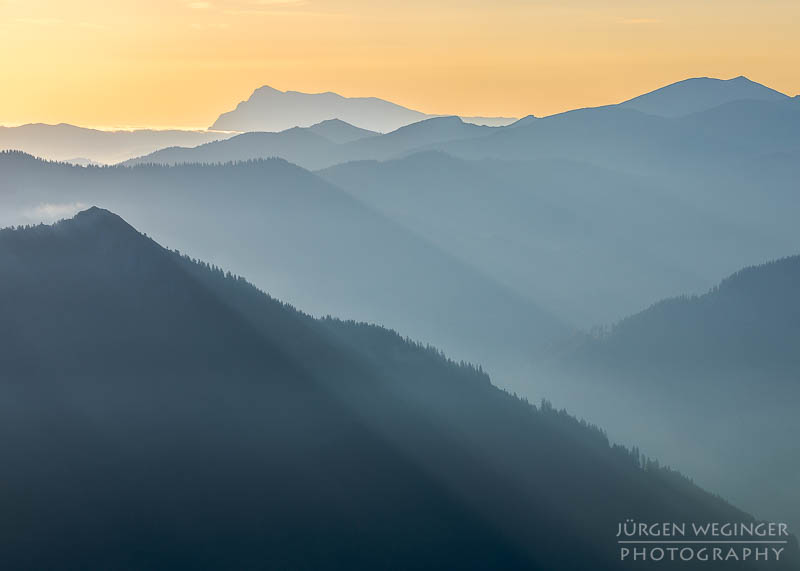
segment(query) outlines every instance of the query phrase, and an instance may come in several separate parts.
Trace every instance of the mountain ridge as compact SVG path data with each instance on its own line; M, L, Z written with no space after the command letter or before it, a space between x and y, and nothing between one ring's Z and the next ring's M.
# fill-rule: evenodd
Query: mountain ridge
M255 132L243 133L221 141L215 141L191 148L181 147L168 148L123 162L127 166L152 162L163 164L200 163L214 163L255 159L277 156L311 170L329 167L337 163L353 160L386 159L412 151L417 148L440 144L455 140L481 137L495 132L500 128L471 124L456 116L444 116L424 119L382 134L360 129L338 119L332 119L307 127L293 127L277 133L267 132Z
M234 110L222 113L209 129L216 130L245 132L250 131L261 131L278 132L294 126L307 127L322 121L336 118L360 128L382 133L387 133L414 122L438 116L417 111L377 97L346 97L333 92L307 93L296 91L281 91L269 86L263 86L253 91L249 98L238 103ZM503 125L513 122L514 118L492 117L466 117L472 124Z

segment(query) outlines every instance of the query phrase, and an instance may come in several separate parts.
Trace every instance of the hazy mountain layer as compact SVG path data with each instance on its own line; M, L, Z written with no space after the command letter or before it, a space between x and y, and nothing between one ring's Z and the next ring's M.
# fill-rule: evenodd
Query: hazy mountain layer
M418 148L463 139L479 137L494 132L495 128L469 124L456 117L440 117L425 120L403 127L384 135L351 137L340 133L346 131L352 134L354 127L340 121L335 124L337 133L332 133L331 121L307 128L293 128L277 133L259 132L245 133L224 141L214 142L192 148L168 148L125 162L126 165L147 164L163 164L214 163L278 157L308 169L323 168L347 161L367 159L385 159L405 154Z
M30 124L16 127L0 127L0 150L18 150L50 160L85 162L115 163L146 154L165 147L178 145L187 146L195 146L209 141L227 138L230 134L218 132L198 131L162 130L107 131L83 128L65 124L54 125Z
M791 99L777 102L755 101L738 101L679 118L669 119L615 106L578 110L538 119L526 125L499 129L485 137L432 146L464 158L492 158L526 160L537 158L566 158L587 162L625 172L657 175L688 182L705 183L736 167L743 157L796 148L800 142L800 102Z
M278 132L297 127L309 127L330 121L351 123L356 129L347 129L340 124L334 131L329 124L314 131L337 143L347 143L368 134L361 131L390 132L400 127L434 117L375 98L345 98L332 93L306 94L295 92L282 92L263 86L254 92L250 99L239 104L236 110L222 115L211 129L242 132L259 131ZM227 138L229 134L217 132L166 130L103 131L64 125L29 124L18 127L0 127L0 149L21 150L47 159L86 162L114 163L148 154L167 147L193 147L206 142ZM790 97L742 77L729 80L694 78L679 82L627 101L616 106L662 117L681 117L729 103L746 101L787 102ZM530 125L535 118L530 116L520 120L501 117L462 117L466 123L496 127ZM329 166L337 161L313 165L298 158L297 163L310 168ZM351 160L382 157L346 155L343 160ZM271 155L250 153L249 158L266 158ZM278 151L277 156L289 159Z
M459 116L464 122L481 126L502 127L510 125L518 121L518 119L514 117L491 117L469 116Z
M425 114L376 98L347 98L331 92L315 94L311 94L292 91L282 92L266 85L255 90L248 100L238 103L235 110L223 113L209 129L215 130L248 131L282 131L296 126L307 127L325 120L338 119L361 128L381 132L388 132L403 126L426 118Z
M585 338L559 356L559 368L571 384L579 378L599 417L618 433L613 423L622 402L626 403L625 423L638 417L647 428L627 435L644 444L647 450L680 465L706 485L710 482L726 496L766 517L789 519L795 526L800 525L800 496L795 485L800 477L800 460L795 452L800 425L796 411L800 390L800 305L797 294L800 283L800 257L795 256L737 272L704 295L671 298L621 321L598 337Z
M243 268L259 286L317 315L336 314L392 326L402 333L437 345L459 358L469 358L488 366L503 363L509 358L529 360L534 352L569 331L560 321L529 299L497 283L492 277L459 260L317 176L280 160L217 166L83 168L42 162L22 154L0 155L0 167L5 175L0 181L0 224L16 223L40 209L79 204L101 204L122 213L150 235L225 267Z
M383 139L377 138L322 149L312 143L306 153L292 146L291 136L283 149L281 136L248 139L248 145L239 144L235 153L225 144L212 145L199 151L180 150L180 162L202 162L279 156L307 168L322 168L346 161L396 158L413 151L438 149L463 158L489 158L523 160L558 158L581 161L625 172L663 177L667 180L695 186L728 184L744 160L752 156L797 149L800 144L798 139L800 108L798 101L743 78L725 81L701 78L684 81L643 96L642 102L667 102L687 106L686 114L656 113L642 103L640 112L636 99L621 105L577 110L542 118L526 117L506 127L480 129L451 118L420 122ZM157 154L146 158L155 162L176 162L175 151L163 158ZM709 105L699 105L698 100L706 101Z
M774 218L755 220L756 212L766 213L774 206L739 209L734 199L723 200L725 189L719 189L719 201L712 205L653 177L630 175L566 159L526 161L485 160L466 161L437 152L427 152L388 162L362 161L338 165L318 174L444 249L498 279L507 286L547 306L564 319L586 328L615 320L676 292L708 289L720 275L755 261L790 252L800 237L789 220L776 225ZM796 198L775 196L787 209L794 206ZM753 194L764 197L764 188L753 189Z
M253 131L279 132L294 127L307 127L324 120L337 119L364 129L385 133L393 131L403 126L434 117L375 97L346 97L330 92L313 94L290 91L283 92L267 86L262 86L254 91L250 98L239 103L235 109L221 115L209 129L246 132ZM464 121L480 125L500 126L512 123L516 119L502 117L467 117Z
M380 135L377 132L359 128L338 119L329 119L313 125L307 129L328 139L337 144L343 143L347 143L373 136Z
M331 320L316 321L266 296L242 280L164 250L111 213L94 208L58 225L0 231L0 317L5 326L0 333L0 421L7 436L0 445L5 467L0 492L2 501L0 559L13 569L434 569L622 569L614 539L618 523L632 517L640 521L746 521L750 518L671 472L639 463L637 455L609 445L602 433L546 406L539 410L493 387L482 371L456 363L381 328ZM704 569L747 568L727 562L699 564ZM33 549L47 537L47 549ZM688 568L661 563L658 568Z
M216 164L278 157L306 168L314 168L329 164L340 151L340 145L308 128L295 127L278 133L261 132L243 133L226 140L204 144L194 147L172 147L159 150L147 155L129 160L121 164L128 166L147 164L174 165L189 164Z

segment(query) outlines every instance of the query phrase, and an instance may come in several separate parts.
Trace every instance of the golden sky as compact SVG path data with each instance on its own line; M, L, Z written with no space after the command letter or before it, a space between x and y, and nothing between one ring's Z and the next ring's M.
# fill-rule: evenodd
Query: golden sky
M428 113L505 116L546 115L573 108L617 102L689 76L731 77L743 75L792 95L800 93L800 0L164 0L0 0L0 124L67 122L87 126L163 126L206 127L261 85L308 92L333 91L349 96L378 96Z

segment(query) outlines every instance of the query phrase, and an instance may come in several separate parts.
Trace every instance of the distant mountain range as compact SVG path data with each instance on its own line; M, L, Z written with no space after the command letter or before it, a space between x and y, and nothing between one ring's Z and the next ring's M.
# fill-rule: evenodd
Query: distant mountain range
M163 249L110 212L93 208L57 225L0 231L0 365L0 414L7 436L0 443L3 460L0 560L10 569L379 569L627 569L614 539L618 524L625 521L753 521L750 517L633 451L610 445L602 432L544 404L540 409L493 387L485 374L379 327L329 319L315 320L261 293L241 278ZM698 565L660 562L661 569L748 569L752 566L710 561ZM769 568L790 569L798 561L793 538L780 563ZM30 549L46 538L48 549Z
M336 118L365 129L381 132L393 131L398 128L427 118L425 114L374 97L360 98L347 98L332 92L313 94L291 91L283 92L266 85L255 90L247 100L239 103L235 110L224 113L211 125L210 129L245 132L256 131L278 132L295 127L307 127L325 120Z
M585 328L619 319L658 299L682 292L707 290L722 276L744 266L795 253L799 237L793 213L798 206L795 180L800 174L800 104L794 101L747 101L734 102L684 117L669 119L615 107L583 110L529 121L527 125L495 129L482 136L418 145L416 151L398 152L392 160L345 162L320 171L320 175L516 290L531 295L569 322Z
M248 100L240 102L234 110L221 115L209 129L241 132L254 131L279 132L296 126L306 127L324 120L336 118L365 129L380 132L389 132L406 125L433 117L377 98L347 98L331 92L314 94L292 91L282 92L266 85L254 91ZM677 82L621 103L616 106L662 117L679 117L706 110L727 103L746 100L775 101L786 100L790 97L741 76L730 80L710 78L693 78ZM462 117L465 122L497 127L513 125L518 119L501 117Z
M209 142L228 138L235 132L261 131L275 133L299 127L319 126L316 132L335 144L348 144L366 134L361 131L387 133L408 125L436 117L415 111L375 98L346 98L333 93L313 94L279 91L265 86L256 90L248 100L240 103L235 110L221 115L211 128L226 131L101 131L66 125L26 125L19 127L0 127L0 149L19 150L50 160L105 163L116 163L143 156L168 147L194 147ZM731 103L759 102L776 103L793 101L797 107L799 101L742 77L729 80L695 78L679 82L608 108L623 109L663 118L684 117ZM343 161L380 157L374 156L355 157L347 152L340 159L337 152L327 153L331 158L325 161L298 156L296 161L290 158L291 152L267 143L263 149L249 149L248 158L267 158L266 151L309 168L318 168ZM498 117L461 117L463 122L510 131L539 124L539 120L531 115L521 119ZM579 117L595 117L603 108L580 111ZM335 130L326 122L338 120ZM531 153L531 149L523 146L519 152Z
M522 160L560 158L582 161L624 172L665 176L690 182L707 181L706 174L712 173L715 179L734 169L742 170L742 161L777 152L796 149L800 138L800 101L791 99L772 102L752 100L733 101L707 110L676 118L666 118L627 108L614 106L578 110L539 119L527 125L497 129L484 137L467 140L455 140L430 147L464 158L489 158Z
M678 83L619 105L577 110L543 118L527 117L505 127L476 127L454 117L430 119L369 140L354 141L325 137L328 141L308 142L306 153L296 142L297 135L293 130L228 143L224 141L192 149L170 149L136 159L129 164L149 161L170 164L178 162L215 162L277 156L311 169L322 168L349 161L393 159L415 151L441 150L455 156L470 159L487 158L525 160L560 158L585 162L623 172L669 177L673 180L708 183L706 173L713 172L712 177L729 176L728 172L757 157L798 148L800 102L743 78L731 80L693 79ZM680 107L688 113L679 115L675 110ZM316 134L326 134L312 127Z
M66 124L51 125L43 124L29 124L16 127L0 127L0 149L19 150L41 157L53 160L87 163L116 163L166 147L175 145L194 146L211 141L227 138L230 134L205 131L159 130L128 130L110 131L84 128Z
M249 132L254 131L278 132L295 127L306 127L330 119L338 119L364 129L385 133L413 123L434 117L375 97L348 98L331 92L312 94L293 91L282 92L266 85L255 90L249 99L238 104L235 110L223 113L209 129L215 130ZM482 125L500 126L513 123L516 118L492 117L468 117L465 121Z
M308 169L318 169L349 161L370 159L383 160L405 154L418 148L459 140L484 136L498 129L470 124L457 117L440 117L425 120L402 127L390 133L381 135L359 129L344 122L331 120L305 128L295 127L278 133L264 132L244 133L223 141L217 141L191 148L183 147L168 148L122 163L127 166L139 164L175 164L232 162L264 158L279 157Z

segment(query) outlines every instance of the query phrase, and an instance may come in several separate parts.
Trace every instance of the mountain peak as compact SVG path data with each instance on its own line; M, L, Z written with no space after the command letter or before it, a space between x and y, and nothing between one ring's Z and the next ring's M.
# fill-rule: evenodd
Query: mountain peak
M707 110L727 103L742 100L777 101L788 99L786 95L741 75L727 80L708 77L698 77L685 79L663 87L621 103L617 106L663 117L679 117Z
M440 116L425 119L421 121L403 127L403 129L413 130L429 128L453 127L467 125L459 116Z
M85 210L81 211L74 215L71 220L77 223L117 223L127 225L122 218L108 210L95 206L93 206Z
M77 213L74 217L76 219L80 218L87 219L101 219L105 217L118 217L108 210L94 206Z
M307 127L326 120L337 118L354 126L378 132L388 132L428 117L423 113L377 98L356 98L346 97L330 92L312 94L294 91L281 91L266 85L256 89L248 99L239 103L234 110L221 114L212 126L210 130L235 131L245 132L254 131L280 132L295 126Z
M311 126L310 128L329 127L354 127L350 124L337 118L330 119L324 120Z
M258 96L266 95L279 94L285 93L268 85L264 85L256 89L255 89L250 98L251 99Z
M330 140L335 143L346 143L361 139L378 135L376 132L357 127L338 118L333 118L318 122L307 129Z
M124 237L138 237L142 235L119 216L108 210L93 206L85 210L79 212L70 219L66 219L56 223L54 227L60 231L75 232L89 232L100 235L105 239Z
M521 118L510 125L510 127L516 128L517 127L527 126L534 123L539 119L535 115L531 114Z

